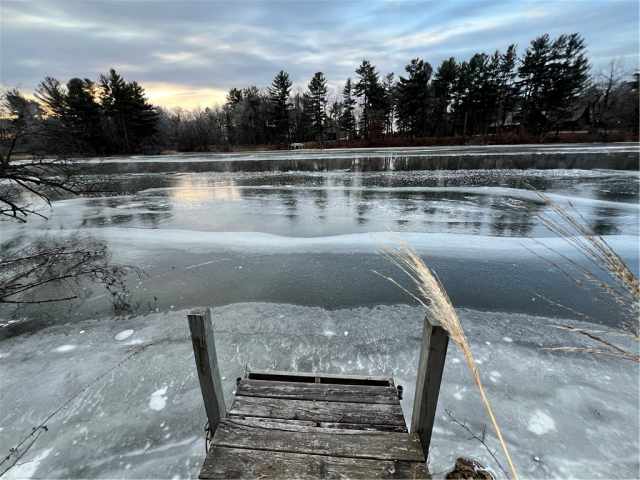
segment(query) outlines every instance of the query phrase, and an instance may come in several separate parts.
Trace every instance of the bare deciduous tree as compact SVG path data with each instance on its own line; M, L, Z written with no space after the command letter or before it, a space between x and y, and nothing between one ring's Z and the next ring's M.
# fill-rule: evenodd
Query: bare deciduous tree
M105 244L92 239L77 238L54 240L42 238L17 248L9 240L0 245L0 303L13 304L58 302L78 298L76 288L85 280L102 284L111 295L116 309L121 310L126 307L127 289L125 279L131 267L112 264L109 250ZM74 194L82 190L74 178L71 162L64 158L44 158L37 153L42 113L37 103L24 98L19 92L13 90L5 93L0 104L2 124L0 132L0 221L15 221L25 223L31 215L47 218L35 202L39 201L49 206L53 196L61 193ZM16 159L16 154L23 156Z

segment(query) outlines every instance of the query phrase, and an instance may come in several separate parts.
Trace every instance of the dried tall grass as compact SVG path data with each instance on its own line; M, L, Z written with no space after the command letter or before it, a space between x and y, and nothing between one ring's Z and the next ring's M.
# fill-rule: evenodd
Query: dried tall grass
M509 468L514 479L518 480L518 475L489 400L487 396L481 380L479 371L466 336L456 312L448 295L440 282L423 261L408 245L402 244L397 247L384 248L381 253L390 261L407 274L417 289L418 294L414 294L389 277L381 275L417 300L426 310L429 317L437 321L447 332L450 338L463 353L468 368L478 389L482 402L491 422L507 461Z
M571 270L561 267L559 263L535 252L534 253L563 273L580 287L587 285L594 286L620 306L625 316L621 323L626 335L640 343L640 281L622 258L613 249L602 236L595 233L588 223L570 201L566 207L555 202L543 193L536 190L538 196L548 209L543 215L538 215L539 220L549 230L563 239L588 261L583 264L553 249L542 242L537 242L550 253L557 256L568 265ZM599 348L589 348L560 346L548 348L549 350L590 353L622 358L640 363L640 355L621 347L602 337L602 333L566 325L558 327L585 337L599 344ZM568 310L573 310L543 297L543 299ZM583 317L589 318L584 314L573 311Z

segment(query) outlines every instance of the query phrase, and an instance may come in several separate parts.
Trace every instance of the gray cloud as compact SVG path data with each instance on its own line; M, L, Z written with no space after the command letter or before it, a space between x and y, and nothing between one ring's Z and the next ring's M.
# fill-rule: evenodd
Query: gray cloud
M624 58L629 69L638 68L638 18L636 1L533 2L473 1L439 2L275 2L91 1L23 1L3 0L0 84L32 90L46 74L65 80L73 76L94 78L112 66L122 71L126 77L165 88L163 101L170 97L171 88L209 93L209 99L233 86L257 85L266 87L279 69L287 69L298 86L303 86L315 71L324 71L332 84L337 85L350 75L362 58L368 58L384 72L402 73L405 63L418 55L435 65L448 56L465 58L478 51L492 51L517 42L521 53L532 38L544 32L552 34L577 31L585 35L596 71L614 58Z

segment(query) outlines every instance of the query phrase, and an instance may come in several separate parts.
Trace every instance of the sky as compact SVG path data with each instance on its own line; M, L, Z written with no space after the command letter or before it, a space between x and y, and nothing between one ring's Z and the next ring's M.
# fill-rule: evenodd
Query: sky
M229 88L253 85L266 88L280 68L288 71L296 89L303 89L315 71L324 71L331 91L336 92L365 57L375 64L380 72L402 74L410 58L421 57L436 67L444 58L466 59L476 52L492 52L516 42L520 55L532 39L541 34L581 33L586 40L593 73L601 72L613 59L621 60L628 71L637 70L639 59L639 0L499 1L492 0L382 1L222 1L55 0L0 0L0 87L31 92L46 75L66 82L71 77L94 78L114 67L129 80L137 80L144 86L151 102L166 107L195 108L222 104Z

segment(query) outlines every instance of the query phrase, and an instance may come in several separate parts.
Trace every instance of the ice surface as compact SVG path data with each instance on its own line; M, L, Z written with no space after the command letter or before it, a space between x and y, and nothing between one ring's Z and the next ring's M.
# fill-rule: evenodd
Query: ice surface
M336 158L357 156L365 158L376 157L397 157L409 155L413 157L426 156L432 157L453 156L520 156L528 154L540 155L551 154L573 154L580 153L603 154L611 152L624 152L635 153L639 151L637 143L626 143L597 145L589 144L517 145L487 145L465 146L429 147L351 148L347 149L309 149L293 151L280 151L245 153L219 154L190 154L154 155L82 159L83 163L120 163L185 162L193 163L219 161L258 161L269 160L276 161L301 159L308 160L320 160L324 158Z
M88 183L104 181L120 195L55 201L49 222L34 219L25 225L2 226L7 239L88 235L105 240L116 261L140 266L146 273L129 284L135 316L111 319L108 295L82 286L81 299L69 306L24 307L6 316L0 309L0 333L18 331L25 321L27 332L0 342L0 455L66 399L79 395L48 423L49 428L11 474L37 478L188 478L196 475L204 456L202 429L205 419L185 316L196 305L218 305L213 312L225 397L230 402L235 380L248 364L254 368L393 376L406 389L402 407L410 421L423 313L414 307L394 304L408 301L404 294L371 272L392 268L377 254L381 246L407 241L435 267L457 305L475 308L460 310L488 392L523 478L638 477L638 366L617 360L542 350L543 346L584 345L568 333L549 327L563 321L542 317L559 314L535 294L543 295L603 322L616 323L618 312L589 289L575 289L575 283L541 259L551 250L584 263L565 240L554 238L536 219L546 211L528 185L536 185L563 206L570 202L637 271L638 266L638 171L584 170L393 170L410 156L425 157L416 165L424 169L429 156L475 156L516 155L638 153L638 144L614 145L493 146L293 152L219 155L184 155L112 159L115 175L88 176ZM480 435L486 427L489 446L498 449L461 355L451 345L448 355L430 457L432 472L445 472L457 455L475 456L501 475L486 451L451 419L445 409ZM192 173L190 164L219 161L265 161L268 171ZM149 175L150 162L180 163L181 174ZM271 160L299 160L300 171L281 171ZM347 170L320 171L339 164L321 160L344 157ZM46 323L74 319L92 319L42 328ZM129 361L109 372L127 355L137 352ZM481 310L528 313L493 313Z
M184 310L120 319L106 318L50 327L33 334L3 341L0 400L2 405L0 451L4 452L52 410L132 352L130 345L112 340L122 330L134 330L144 350L85 390L48 424L49 429L22 460L28 470L13 470L26 477L181 478L196 476L204 456L202 429L205 418ZM639 367L634 363L581 354L552 352L541 347L561 345L588 345L570 333L551 327L567 320L461 309L460 314L476 357L481 361L480 372L522 478L637 478L640 473L638 435ZM243 303L213 308L213 318L225 397L229 403L237 376L241 376L246 364L251 368L379 375L392 375L406 390L401 406L410 422L422 321L421 309L405 305L383 305L336 310L272 303ZM431 450L430 467L433 472L444 472L460 454L476 457L502 475L483 447L450 419L445 409L480 435L485 427L490 448L499 449L460 353L451 345L447 358ZM61 355L54 349L71 344L84 346Z
M126 255L138 250L147 254L152 250L181 250L202 253L224 250L267 254L282 253L378 253L382 247L407 243L418 252L438 256L459 258L463 256L475 258L480 254L489 256L518 258L535 256L534 252L541 254L547 252L548 248L571 255L580 255L567 239L557 238L534 239L515 237L496 237L474 236L463 234L407 232L376 232L318 237L291 237L258 232L213 232L169 229L151 230L144 228L105 228L83 229L83 233L94 238L108 241L117 253ZM637 253L637 237L632 235L603 235L604 239L621 255L635 257ZM219 259L188 266L193 269L225 260ZM69 236L76 232L50 231L49 236ZM243 265L236 265L239 270Z

